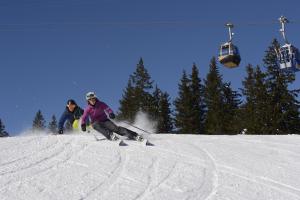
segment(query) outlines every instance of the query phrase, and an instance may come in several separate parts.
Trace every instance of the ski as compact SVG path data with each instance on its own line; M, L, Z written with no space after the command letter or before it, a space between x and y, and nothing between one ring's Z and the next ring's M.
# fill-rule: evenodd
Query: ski
M146 141L145 145L148 146L155 146L153 143L149 142L150 141L146 139Z
M119 143L119 146L128 146L127 142L126 144L122 139Z
M127 139L127 141L132 141L135 143L129 143L129 145L132 144L132 145L136 144L144 146L156 146L154 144L147 139L139 140L131 139Z
M155 145L148 140L149 139L142 137L144 136L140 136L135 139L135 140L142 143L146 146L153 146Z
M139 142L145 146L156 146L147 139L142 140L144 141L137 141Z
M107 140L106 138L98 138L94 132L93 135L96 141L100 141Z
M121 146L129 146L129 144L125 142L123 138L117 137L114 138L114 140L109 140L106 138L99 138L95 135L97 134L93 134L96 141L102 141L107 140L113 142L118 142L118 145ZM134 141L138 143L143 145L144 146L155 146L154 144L147 139L146 139L142 137L138 137L138 138L131 139L125 138L125 140L132 141Z
M106 138L98 138L95 134L94 136L95 140L98 141L105 141L105 140L113 142L119 142L118 145L121 146L127 146L129 145L122 140L118 138L119 139L113 140L109 140Z

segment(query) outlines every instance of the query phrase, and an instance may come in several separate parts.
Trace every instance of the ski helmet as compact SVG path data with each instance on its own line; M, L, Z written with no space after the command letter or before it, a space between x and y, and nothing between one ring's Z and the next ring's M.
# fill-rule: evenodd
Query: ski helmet
M96 94L94 93L96 92L88 92L86 95L86 99L87 101L94 98L97 98Z

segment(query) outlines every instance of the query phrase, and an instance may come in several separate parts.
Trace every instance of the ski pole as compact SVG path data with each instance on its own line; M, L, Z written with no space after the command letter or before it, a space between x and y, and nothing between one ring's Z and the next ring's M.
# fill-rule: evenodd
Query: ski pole
M149 132L134 125L132 125L126 122L122 122L128 125L138 129L146 133L151 134L153 134Z

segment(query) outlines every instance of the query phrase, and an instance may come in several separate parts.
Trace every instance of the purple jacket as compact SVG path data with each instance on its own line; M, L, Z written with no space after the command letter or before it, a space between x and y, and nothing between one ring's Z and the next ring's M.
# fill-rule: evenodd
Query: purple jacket
M82 117L81 124L83 124L85 123L87 118L90 117L91 121L91 123L98 122L102 122L107 120L108 118L107 116L111 113L113 113L112 109L105 104L106 103L99 101L97 98L95 105L93 106L89 104L88 105L85 109Z

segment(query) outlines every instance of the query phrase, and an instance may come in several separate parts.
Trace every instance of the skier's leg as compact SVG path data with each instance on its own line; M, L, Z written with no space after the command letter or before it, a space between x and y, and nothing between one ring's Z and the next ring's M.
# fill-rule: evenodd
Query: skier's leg
M122 136L126 136L130 139L134 139L139 135L135 132L120 126L118 126L111 121L109 120L108 120L104 122L104 126L109 130L114 132Z
M103 126L107 129L118 134L123 136L126 135L126 131L125 133L124 130L120 129L120 127L118 126L110 120L106 120L108 121L103 122Z
M93 123L92 125L95 130L104 135L107 139L111 139L110 134L111 136L111 131L106 128L105 129L105 125L104 127L102 123L95 122L97 123Z
M136 139L138 135L136 132L130 130L123 127L121 127L119 128L123 130L123 131L127 133L128 134L126 134L129 139Z

